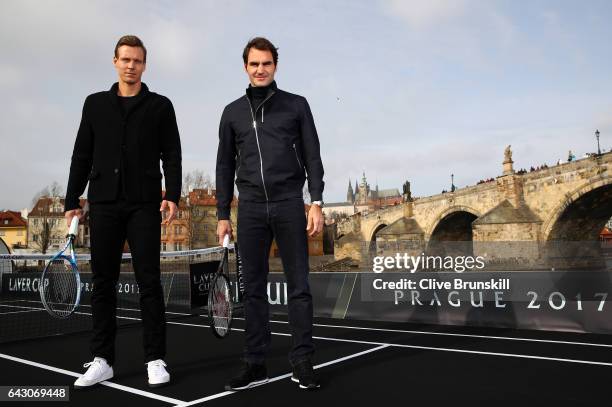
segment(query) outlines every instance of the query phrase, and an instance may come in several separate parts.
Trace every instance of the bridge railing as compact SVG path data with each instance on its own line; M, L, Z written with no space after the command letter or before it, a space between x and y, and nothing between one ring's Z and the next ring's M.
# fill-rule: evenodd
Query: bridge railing
M503 241L493 242L471 241L396 240L390 241L379 240L375 242L365 241L350 242L342 245L336 244L336 258L351 258L358 266L356 270L363 271L373 271L382 267L386 271L453 271L458 272L499 271L546 271L581 270L612 270L612 249L598 241L552 241L548 242L526 241Z

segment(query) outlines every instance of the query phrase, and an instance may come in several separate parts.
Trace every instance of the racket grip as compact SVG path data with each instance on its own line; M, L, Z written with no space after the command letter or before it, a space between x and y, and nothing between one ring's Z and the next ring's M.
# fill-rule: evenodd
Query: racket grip
M72 219L69 230L68 234L70 235L77 236L78 232L79 218L76 216L75 215Z
M223 243L223 247L226 248L229 246L230 237L229 234L227 234L224 236Z

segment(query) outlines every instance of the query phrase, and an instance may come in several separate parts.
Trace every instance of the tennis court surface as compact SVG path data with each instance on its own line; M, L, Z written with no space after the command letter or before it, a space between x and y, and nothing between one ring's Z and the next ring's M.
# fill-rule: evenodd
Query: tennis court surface
M321 388L315 391L300 390L289 378L291 372L287 357L291 342L286 316L278 313L271 315L273 338L267 365L270 382L243 392L226 392L223 385L240 369L244 335L244 319L235 319L229 336L219 340L212 335L208 318L203 311L191 310L188 282L195 277L188 271L191 260L182 264L164 264L164 289L167 295L168 343L166 361L173 380L168 386L154 389L148 387L142 347L142 331L138 306L126 296L119 295L117 350L113 379L87 390L75 390L71 384L84 371L82 364L92 359L88 349L90 308L86 296L77 313L66 320L51 319L36 298L33 281L27 282L27 271L20 274L24 280L18 283L31 290L25 295L3 295L0 301L0 369L2 386L69 386L69 402L46 402L42 405L107 406L166 406L280 406L375 405L380 403L410 405L482 405L493 403L504 405L605 405L610 396L608 384L612 365L612 339L609 335L580 333L391 322L378 322L341 318L316 318L314 330L316 353L313 361L321 382ZM122 293L134 290L128 279L134 277L130 273L122 279ZM14 405L37 405L31 401Z

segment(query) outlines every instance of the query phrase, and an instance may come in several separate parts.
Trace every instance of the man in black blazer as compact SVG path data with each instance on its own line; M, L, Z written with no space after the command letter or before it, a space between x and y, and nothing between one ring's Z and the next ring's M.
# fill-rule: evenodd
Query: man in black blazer
M132 255L134 270L140 293L140 303L144 332L144 346L149 385L155 387L168 383L170 379L164 360L166 347L165 308L160 277L160 255L161 213L167 210L169 214L163 223L170 223L176 214L181 190L181 145L173 106L168 98L150 91L140 79L146 67L146 49L140 39L134 36L123 36L117 44L113 61L118 74L118 80L109 91L95 93L86 97L72 157L65 202L65 216L68 224L74 216L81 218L84 214L79 205L79 198L89 181L88 199L90 207L89 219L91 232L92 277L93 287L92 297L93 333L90 346L94 360L84 365L89 369L75 381L75 388L88 387L113 377L114 347L116 328L116 285L118 280L123 246L127 238ZM166 192L162 197L162 174L159 167L160 158L163 164Z

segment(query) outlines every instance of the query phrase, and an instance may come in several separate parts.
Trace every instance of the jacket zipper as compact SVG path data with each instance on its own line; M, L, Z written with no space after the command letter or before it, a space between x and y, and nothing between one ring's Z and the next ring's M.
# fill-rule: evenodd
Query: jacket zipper
M267 190L265 183L263 168L263 161L261 151L258 134L255 112L254 111L250 100L246 94L245 96L249 104L252 119L252 123L255 133L258 150L260 161L260 170L262 181L264 192L266 197L266 201L269 201ZM257 108L265 103L274 93L266 98ZM263 110L262 112L262 122L263 120Z
M295 143L294 142L293 147L295 154L296 159L301 170L303 168L299 159Z

